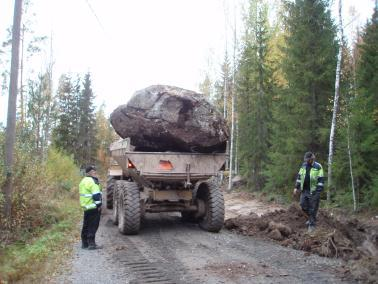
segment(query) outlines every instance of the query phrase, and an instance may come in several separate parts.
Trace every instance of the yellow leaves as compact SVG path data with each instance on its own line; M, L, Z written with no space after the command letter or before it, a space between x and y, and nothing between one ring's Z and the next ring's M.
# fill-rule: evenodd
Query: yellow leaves
M269 40L268 45L267 60L273 71L273 80L275 84L279 87L286 87L288 84L281 66L283 59L285 55L282 49L286 46L285 39L285 33L281 31L274 34Z

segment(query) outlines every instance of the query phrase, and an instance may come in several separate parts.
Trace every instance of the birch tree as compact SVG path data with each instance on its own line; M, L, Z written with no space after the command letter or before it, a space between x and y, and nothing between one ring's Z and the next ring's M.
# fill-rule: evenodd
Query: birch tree
M328 167L328 184L327 199L329 202L331 198L332 184L332 173L333 159L335 138L336 122L337 112L339 108L340 87L341 67L343 48L343 32L342 9L342 0L339 0L338 5L339 25L338 30L339 28L339 49L338 53L336 70L335 89L334 101L332 119L330 134L329 143Z
M232 190L232 182L233 174L237 175L238 169L238 154L237 156L238 150L238 125L236 111L237 102L236 81L236 73L237 61L236 54L238 45L237 42L237 35L236 14L237 12L236 5L234 2L233 13L233 19L234 19L232 28L233 36L233 51L232 62L231 83L230 91L231 99L231 132L229 152L230 153L229 164L229 179L228 190Z

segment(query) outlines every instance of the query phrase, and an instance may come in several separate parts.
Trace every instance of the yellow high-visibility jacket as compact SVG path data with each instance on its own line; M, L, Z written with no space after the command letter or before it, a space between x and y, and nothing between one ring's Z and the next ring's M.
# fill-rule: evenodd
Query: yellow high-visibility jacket
M99 181L95 178L89 177L84 177L80 183L79 186L80 200L80 204L84 211L96 208L102 205L102 196L101 187L98 182Z

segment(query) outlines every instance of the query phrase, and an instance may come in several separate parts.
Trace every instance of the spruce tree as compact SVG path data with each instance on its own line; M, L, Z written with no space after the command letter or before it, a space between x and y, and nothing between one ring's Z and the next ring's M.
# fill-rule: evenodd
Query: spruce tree
M378 159L378 97L377 95L378 85L378 8L376 7L372 18L366 26L362 36L362 42L359 47L360 59L357 65L357 93L352 103L351 110L351 130L353 134L354 142L355 168L356 182L360 188L364 189L362 198L371 205L378 206Z
M286 188L293 184L296 173L303 157L304 152L311 151L315 153L318 161L324 164L328 153L329 122L331 118L330 113L332 98L334 91L334 84L337 48L337 44L335 40L336 30L331 18L328 0L298 0L286 3L287 13L285 20L285 26L287 30L286 45L284 52L283 69L288 85L275 100L272 146L270 153L271 164L267 172L269 177L269 188Z
M76 92L71 77L68 75L61 75L59 82L57 98L58 102L57 124L53 132L53 141L55 146L59 149L67 153L75 156L77 151L76 150L78 135L78 127L79 123L78 110L78 106L77 89Z
M237 84L239 119L239 152L241 171L255 190L261 190L265 184L264 172L268 159L268 152L270 135L269 124L271 119L270 106L272 95L272 74L267 61L267 45L269 40L268 13L267 7L261 0L254 0L249 2L249 12L246 23L246 30L243 49L239 65L239 71Z
M78 104L78 115L79 119L78 130L78 139L77 148L76 159L80 166L84 166L94 162L96 158L96 151L97 147L96 136L96 119L94 103L94 95L92 89L91 82L90 73L87 73L84 77L83 88L80 92Z

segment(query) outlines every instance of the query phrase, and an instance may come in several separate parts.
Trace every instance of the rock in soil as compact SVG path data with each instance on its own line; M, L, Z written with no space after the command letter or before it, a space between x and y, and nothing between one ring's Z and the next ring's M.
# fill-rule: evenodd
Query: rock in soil
M378 241L377 227L365 225L356 219L348 219L336 218L324 210L319 210L318 217L317 227L314 233L308 234L305 222L308 220L298 204L293 204L286 210L279 210L259 216L252 214L248 216L242 216L226 220L225 227L231 230L237 231L245 235L257 236L278 241L281 245L327 257L342 258L350 264L351 268L346 270L346 277L352 277L357 280L369 283L374 283L378 282Z
M202 94L172 86L159 85L155 85L135 92L128 103L120 106L114 110L110 117L111 123L118 135L123 138L130 137L132 145L136 147L135 151L167 151L190 152L201 152L205 153L218 152L225 152L229 133L226 122L221 115L205 98Z

